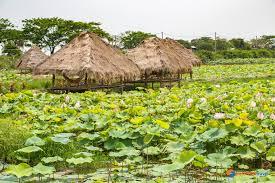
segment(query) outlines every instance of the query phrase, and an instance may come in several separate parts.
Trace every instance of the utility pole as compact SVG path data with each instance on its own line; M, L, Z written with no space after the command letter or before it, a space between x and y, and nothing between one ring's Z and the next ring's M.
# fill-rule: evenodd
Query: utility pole
M217 33L215 31L215 53L217 50Z
M164 33L162 31L161 33L161 37L163 40L164 36Z
M257 50L258 47L258 36L256 36L256 45L255 46Z

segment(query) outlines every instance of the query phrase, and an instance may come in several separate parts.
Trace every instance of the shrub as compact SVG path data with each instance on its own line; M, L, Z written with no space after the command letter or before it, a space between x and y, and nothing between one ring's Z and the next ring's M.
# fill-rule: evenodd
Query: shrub
M0 159L4 160L13 161L15 160L13 159L11 159L10 156L13 152L23 147L24 147L25 140L30 137L30 135L27 128L22 126L16 121L14 121L10 119L0 119Z

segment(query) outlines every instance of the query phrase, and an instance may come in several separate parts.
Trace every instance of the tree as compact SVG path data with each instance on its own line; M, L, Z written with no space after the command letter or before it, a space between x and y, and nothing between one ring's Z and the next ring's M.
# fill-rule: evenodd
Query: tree
M273 41L275 37L274 35L270 35L270 36L265 35L263 36L262 36L258 39L253 39L251 40L251 44L253 48L268 49L272 48L274 44L274 41Z
M191 44L195 46L197 49L198 50L214 51L215 49L215 42L212 38L208 37L202 37L198 39L195 39L191 40Z
M102 24L94 22L78 22L70 20L66 20L59 18L56 17L52 18L36 18L23 20L23 32L26 39L32 43L37 45L43 48L48 48L52 55L57 47L63 45L71 40L81 32L86 31L93 32L104 38L110 39L110 35L99 27Z
M184 47L188 49L191 49L191 45L192 46L190 42L186 40L177 40L177 42L178 42Z
M219 38L217 38L216 43L217 49L218 51L229 50L227 49L231 48L231 44L225 39Z
M19 57L22 53L22 52L16 44L12 41L9 41L5 43L3 47L2 53L4 53L8 56L15 57Z
M236 38L232 39L229 41L234 48L243 50L247 50L251 49L251 48L250 44L245 41L244 39L240 38Z
M0 43L3 47L3 51L1 52L5 53L10 56L20 55L21 51L19 48L24 46L24 41L22 31L15 29L15 26L7 19L0 18ZM12 50L9 50L10 49Z
M124 33L121 38L121 44L124 49L130 49L134 48L140 44L141 42L150 37L154 37L157 36L150 33L147 33L139 31L133 32L135 31L128 31Z

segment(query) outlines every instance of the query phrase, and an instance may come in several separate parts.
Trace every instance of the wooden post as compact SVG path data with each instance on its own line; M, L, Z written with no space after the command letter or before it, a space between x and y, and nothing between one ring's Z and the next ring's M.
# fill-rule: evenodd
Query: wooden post
M145 73L145 80L144 87L147 88L148 83L147 82L147 78L148 80L147 75L147 73Z
M154 89L154 82L152 80L152 89Z
M179 79L178 84L179 89L181 86L181 75L179 71L178 74L178 81Z
M193 77L193 71L191 71L190 74L190 79L194 78Z
M88 77L86 72L85 77L85 85L87 85Z
M55 85L55 74L53 74L52 77L52 87L56 86Z
M169 77L169 87L171 90L172 86L172 73Z
M160 76L160 89L162 86L162 75L163 75L161 71Z

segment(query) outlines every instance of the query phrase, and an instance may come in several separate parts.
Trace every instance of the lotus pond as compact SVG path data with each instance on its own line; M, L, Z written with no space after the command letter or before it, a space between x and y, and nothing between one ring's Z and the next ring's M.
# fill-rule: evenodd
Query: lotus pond
M236 174L247 171L254 175L239 175L231 179L235 182L274 182L275 178L272 171L275 159L275 93L274 64L260 64L259 65L225 66L204 66L196 69L194 82L187 80L180 88L132 91L121 94L115 93L107 94L103 92L88 92L76 94L69 94L55 95L36 90L23 90L19 92L2 94L0 100L0 182L35 182L39 181L43 182L226 182L229 178L225 175L230 167L234 169ZM260 177L261 173L268 175Z

